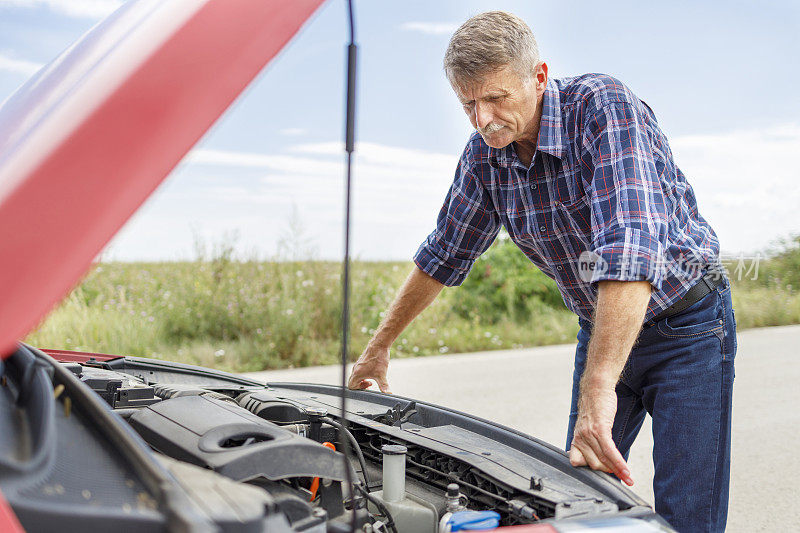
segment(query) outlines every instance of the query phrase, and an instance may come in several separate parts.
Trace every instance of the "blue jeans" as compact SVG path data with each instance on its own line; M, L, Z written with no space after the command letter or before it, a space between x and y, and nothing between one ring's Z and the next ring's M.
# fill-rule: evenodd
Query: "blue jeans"
M732 390L734 377L734 357L737 349L736 326L729 281L724 280L714 291L679 314L643 328L632 350L616 388L618 403L612 433L614 441L625 459L647 413L652 416L655 510L679 532L724 532L727 516L730 464ZM567 434L567 450L571 443L576 420L580 378L584 368L592 324L581 318L573 379L572 403Z

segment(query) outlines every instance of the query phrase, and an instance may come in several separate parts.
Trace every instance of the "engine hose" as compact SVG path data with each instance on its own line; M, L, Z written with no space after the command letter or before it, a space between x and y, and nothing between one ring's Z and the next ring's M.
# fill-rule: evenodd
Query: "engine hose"
M328 417L322 417L320 420L334 427L346 435L351 445L355 451L361 468L366 488L369 490L370 484L368 477L366 466L366 462L362 451L355 438L349 430L340 423Z
M392 515L381 501L370 494L368 490L357 484L356 488L366 497L369 502L373 503L382 515L386 517L386 527L390 529L394 533L398 533Z

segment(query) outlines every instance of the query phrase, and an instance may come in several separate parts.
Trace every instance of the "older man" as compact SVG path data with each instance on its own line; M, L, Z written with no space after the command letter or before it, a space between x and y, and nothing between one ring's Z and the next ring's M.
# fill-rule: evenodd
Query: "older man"
M567 443L571 464L613 473L626 484L633 484L625 459L647 412L653 418L656 510L680 531L722 531L726 523L729 478L731 403L736 334L729 283L720 271L718 238L698 211L693 190L673 161L671 151L651 109L616 78L596 73L565 79L548 79L548 65L540 60L535 39L525 22L509 13L491 12L472 17L454 33L444 58L445 73L476 131L466 145L434 230L416 252L415 267L352 371L350 388L366 388L374 379L382 391L389 392L387 377L390 346L407 325L434 300L443 287L462 283L476 258L491 245L502 225L529 259L556 282L568 308L578 315L580 326L573 379L573 396Z

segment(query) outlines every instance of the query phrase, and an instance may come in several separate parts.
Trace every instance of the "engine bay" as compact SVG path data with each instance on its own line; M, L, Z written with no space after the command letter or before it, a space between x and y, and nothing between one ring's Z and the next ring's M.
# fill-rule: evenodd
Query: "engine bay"
M40 370L48 387L58 443L52 453L69 465L64 472L54 471L32 483L15 484L0 476L3 491L12 503L16 494L24 498L14 510L23 517L29 505L33 523L44 523L41 499L60 502L67 496L90 507L102 505L112 517L122 515L126 525L108 530L151 531L158 522L173 530L163 511L170 505L163 485L172 483L190 505L222 531L351 531L354 524L359 531L432 532L458 530L457 521L491 527L600 516L649 516L653 512L610 476L572 467L563 452L529 436L465 414L405 398L366 391L348 391L348 417L341 417L339 388L321 385L281 383L265 384L208 369L133 357L53 362L52 372L43 371L44 364L20 355L11 358L4 375L5 389L18 405ZM168 473L154 484L138 461ZM94 488L79 489L98 480L111 488L102 495ZM74 507L66 515L79 521L80 510ZM29 435L30 449L37 448L37 435ZM349 461L342 453L346 438ZM76 423L87 435L76 435ZM60 474L70 481L53 482ZM48 356L31 348L32 355ZM98 431L107 437L98 443Z

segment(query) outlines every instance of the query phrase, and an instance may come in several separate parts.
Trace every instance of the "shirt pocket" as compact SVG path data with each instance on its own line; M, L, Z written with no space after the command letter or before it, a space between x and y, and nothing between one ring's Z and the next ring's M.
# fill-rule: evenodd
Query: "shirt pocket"
M553 211L553 220L554 230L560 235L564 237L580 252L591 249L591 212L588 196L584 194L574 201L566 202L556 202Z

